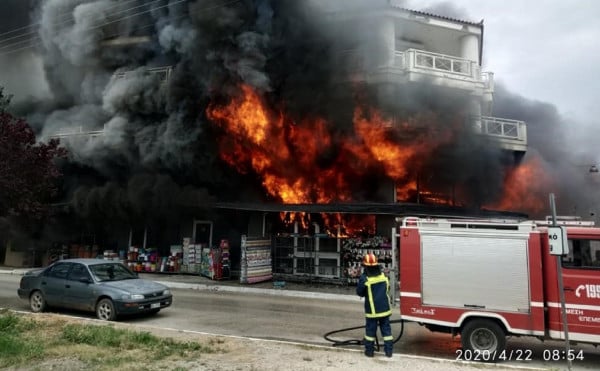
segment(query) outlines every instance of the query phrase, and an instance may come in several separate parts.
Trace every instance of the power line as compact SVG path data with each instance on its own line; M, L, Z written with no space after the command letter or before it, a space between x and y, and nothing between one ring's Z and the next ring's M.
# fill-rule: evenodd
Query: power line
M33 28L42 24L41 22L34 23L1 33L0 32L0 37L17 32L18 31L30 28ZM67 23L71 21L72 17L71 13L64 13L57 18L65 18L61 21L57 22L52 25L54 26L59 26ZM34 35L38 32L34 30L29 32L23 33L19 35L13 36L0 40L0 43L30 35ZM123 5L132 2L137 2L141 0L127 0L107 8L109 10Z
M168 4L155 7L139 12L103 23L83 29L86 31L97 29L108 25L151 12L160 9L181 3L190 0L178 0L168 3ZM0 47L0 50L28 42L31 44L27 45L21 47L3 52L0 52L0 56L11 54L39 45L41 40L39 36L26 40L13 43ZM199 11L207 11L233 4L242 1L240 0L233 0L228 2L204 8ZM145 5L133 7L113 13L111 16L117 14L139 8L149 4L143 4ZM157 2L162 0L156 0L151 3ZM58 24L59 25L65 22L64 21ZM147 25L141 28L149 27ZM25 26L25 28L30 26Z
M37 31L32 31L27 33L0 40L0 44L9 40L14 39L20 38L25 36L34 35L33 37L29 37L29 39L15 42L1 46L0 50L10 49L12 47L16 46L30 42L34 39L38 39L41 38L37 35ZM106 16L111 17L118 14L128 12L135 9L148 5L149 4L140 5L115 12ZM72 18L70 14L66 13L62 15L68 17L62 21L52 24L52 26L60 26L72 22ZM118 4L106 9L113 9L122 5L122 4ZM136 2L140 0L128 0L123 3L124 4L129 3L134 1ZM163 0L153 0L150 4L156 3ZM9 51L9 53L15 51L21 50L24 48L20 48L13 50ZM43 23L39 22L33 25L40 25ZM30 46L26 46L25 48L32 47ZM34 44L39 44L39 41ZM148 10L152 12L152 9Z

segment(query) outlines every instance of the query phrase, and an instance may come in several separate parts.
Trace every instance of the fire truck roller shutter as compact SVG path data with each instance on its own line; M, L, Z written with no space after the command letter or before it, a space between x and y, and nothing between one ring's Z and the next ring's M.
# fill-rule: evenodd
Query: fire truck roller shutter
M522 312L528 312L530 307L528 268L528 235L515 231L513 235L504 230L501 235L490 232L437 232L428 233L422 229L421 243L423 287L422 297L423 304L464 308L469 307L481 309Z

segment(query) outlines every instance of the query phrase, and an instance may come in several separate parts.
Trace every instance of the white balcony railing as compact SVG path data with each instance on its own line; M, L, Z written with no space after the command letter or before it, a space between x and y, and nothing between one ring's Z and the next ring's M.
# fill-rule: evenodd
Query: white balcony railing
M476 62L467 59L426 51L414 49L408 49L404 51L395 51L394 58L394 68L404 69L410 72L441 73L453 75L463 78L471 79L474 81L483 81L484 79Z
M161 83L167 83L171 76L172 70L172 66L164 66L160 67L147 68L143 71L151 75L157 75ZM119 71L114 73L115 78L125 78L133 71Z
M384 71L388 73L418 73L422 75L429 75L433 77L442 75L446 77L477 84L487 90L493 90L493 74L488 72L482 72L479 66L476 62L463 58L416 49L408 49L404 51L394 51L393 58L389 63L379 64L369 68L365 54L356 49L344 51L341 55L341 65L345 66L344 73L354 75L358 73L368 73Z
M409 61L409 67L420 68L428 70L437 71L465 76L473 76L473 70L472 66L474 62L468 60L455 57L412 49L403 52L408 57Z
M495 87L494 84L494 76L493 72L482 72L481 74L482 82L483 80L485 90L492 92L493 92Z
M84 130L82 126L77 127L61 128L55 133L49 136L51 138L55 138L59 139L63 138L80 137L97 137L105 135L105 128L98 130Z
M519 142L526 145L527 143L527 138L526 123L522 121L493 117L483 116L477 116L472 118L475 128L482 134L503 140L507 140L513 143Z

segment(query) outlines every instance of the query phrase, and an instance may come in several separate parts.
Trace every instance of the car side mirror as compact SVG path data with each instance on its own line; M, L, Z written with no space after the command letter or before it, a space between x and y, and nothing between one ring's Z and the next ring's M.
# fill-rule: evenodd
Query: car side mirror
M83 277L78 280L78 281L82 283L88 284L92 283L92 280L88 277Z

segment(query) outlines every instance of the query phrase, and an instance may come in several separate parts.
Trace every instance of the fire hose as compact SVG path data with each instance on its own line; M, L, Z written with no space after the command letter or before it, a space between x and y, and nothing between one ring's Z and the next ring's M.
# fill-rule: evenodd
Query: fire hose
M364 344L362 339L336 340L331 339L330 336L338 333L360 329L367 327L363 325L354 327L346 328L329 332L324 335L325 340L332 342L332 346L340 346L355 345L360 346ZM397 323L401 323L400 331L399 335L393 341L394 344L398 342L403 335L404 327L404 320L400 319L401 320L390 320L390 324ZM376 350L379 351L379 342L376 336L375 342L376 346Z

